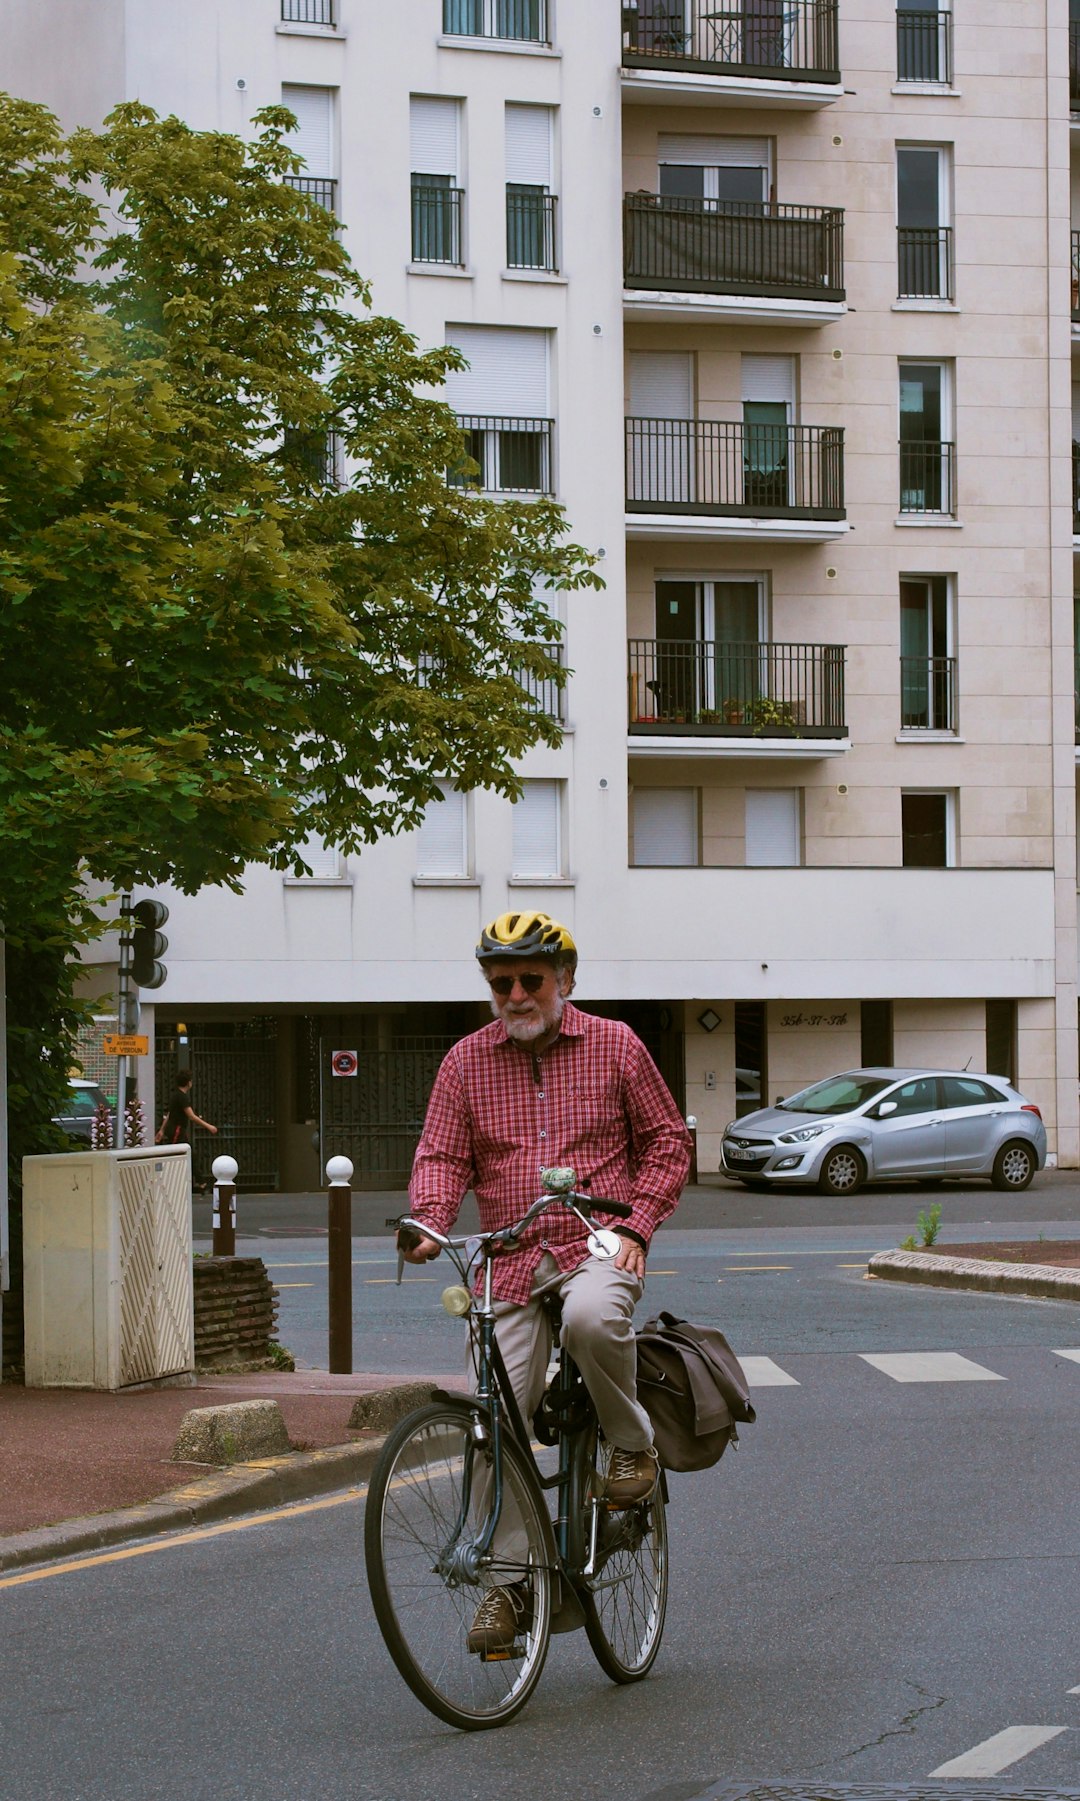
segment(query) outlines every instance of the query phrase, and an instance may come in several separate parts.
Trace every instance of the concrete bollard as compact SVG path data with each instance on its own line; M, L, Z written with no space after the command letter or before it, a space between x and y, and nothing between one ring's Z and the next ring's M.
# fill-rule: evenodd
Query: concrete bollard
M354 1164L345 1156L335 1156L328 1160L326 1167L328 1182L328 1290L329 1344L328 1366L330 1373L352 1374L352 1204L351 1183Z
M213 1160L212 1169L214 1181L212 1227L212 1251L214 1256L235 1257L236 1204L236 1180L239 1164L229 1155L222 1155Z

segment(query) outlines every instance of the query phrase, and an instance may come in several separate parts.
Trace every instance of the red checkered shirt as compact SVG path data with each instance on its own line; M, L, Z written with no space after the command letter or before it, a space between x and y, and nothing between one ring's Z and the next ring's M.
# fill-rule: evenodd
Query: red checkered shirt
M475 1189L483 1231L498 1229L521 1217L541 1191L539 1172L554 1165L574 1168L579 1188L588 1181L595 1196L630 1202L634 1214L625 1221L613 1220L597 1202L596 1217L629 1227L647 1246L656 1227L675 1209L690 1167L690 1137L673 1100L643 1044L625 1024L583 1013L567 1002L558 1039L539 1056L511 1041L499 1019L457 1043L445 1057L435 1082L414 1163L410 1191L411 1215L448 1234L468 1188ZM535 1270L547 1251L564 1271L574 1268L588 1255L584 1228L570 1212L553 1206L524 1231L518 1250L496 1260L492 1290L498 1300L524 1305L530 1297Z

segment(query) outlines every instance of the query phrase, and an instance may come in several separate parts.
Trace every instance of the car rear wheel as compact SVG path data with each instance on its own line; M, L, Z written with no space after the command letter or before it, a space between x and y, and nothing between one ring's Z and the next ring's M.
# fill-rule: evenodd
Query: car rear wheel
M862 1185L866 1177L866 1162L853 1146L839 1145L828 1152L820 1168L818 1179L818 1189L823 1193L841 1196L854 1194Z
M1036 1169L1037 1161L1035 1154L1029 1145L1021 1141L1013 1141L1003 1146L996 1156L992 1171L992 1183L996 1189L1018 1192L1025 1190L1030 1184Z

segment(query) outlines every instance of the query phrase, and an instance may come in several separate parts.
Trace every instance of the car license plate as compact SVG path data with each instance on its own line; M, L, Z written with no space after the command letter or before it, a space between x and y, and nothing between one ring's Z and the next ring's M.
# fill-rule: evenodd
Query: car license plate
M756 1153L749 1149L744 1149L733 1147L725 1147L725 1154L729 1160L748 1160L754 1157Z

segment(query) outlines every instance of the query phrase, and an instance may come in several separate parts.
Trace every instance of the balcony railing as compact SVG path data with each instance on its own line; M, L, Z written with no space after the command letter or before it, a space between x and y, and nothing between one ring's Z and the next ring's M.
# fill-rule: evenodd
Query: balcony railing
M1071 233L1071 313L1073 321L1080 321L1080 231L1074 230Z
M445 35L514 40L549 44L548 0L443 0L443 31Z
M478 466L478 474L460 468L449 472L451 482L461 485L475 485L490 493L553 494L553 445L554 421L550 419L468 415L459 415L459 423L463 430L465 457Z
M954 515L955 511L955 444L936 440L901 442L899 446L900 476L900 495L899 510L903 513Z
M690 73L727 74L796 81L836 82L840 80L836 0L729 0L729 4L718 8L712 0L638 0L623 7L623 66L633 68L668 67Z
M900 226L898 230L898 298L935 298L951 302L954 297L953 270L953 232L951 227L921 228Z
M631 512L839 520L844 517L843 428L629 417L626 421L627 510Z
M1080 110L1080 23L1069 22L1069 57L1070 103L1071 110L1075 111Z
M307 196L331 213L336 213L337 179L296 175L286 176L286 184L298 192Z
M928 10L922 11L898 11L896 16L897 36L897 81L952 85L952 16L950 11Z
M1080 536L1080 443L1073 441L1072 448L1072 484L1073 506L1073 533L1074 537Z
M956 732L957 728L956 695L956 678L957 666L955 657L906 657L901 657L901 730L908 731Z
M845 735L845 646L798 643L742 643L633 639L628 642L629 728L631 735L797 737L841 737Z
M639 193L624 196L624 281L627 288L833 300L843 300L843 210L791 205L716 202Z
M531 670L520 668L514 671L519 684L527 695L536 702L537 712L560 723L565 722L564 691L554 679L541 677ZM560 644L545 643L543 647L546 655L562 669L564 663L564 646Z
M464 192L462 188L434 186L414 179L411 191L412 241L412 261L460 266L462 262L462 215Z
M556 240L557 196L548 193L521 187L508 187L506 195L507 230L507 267L513 269L530 269L553 273L558 271Z
M281 0L281 21L320 25L330 27L335 27L335 0Z

